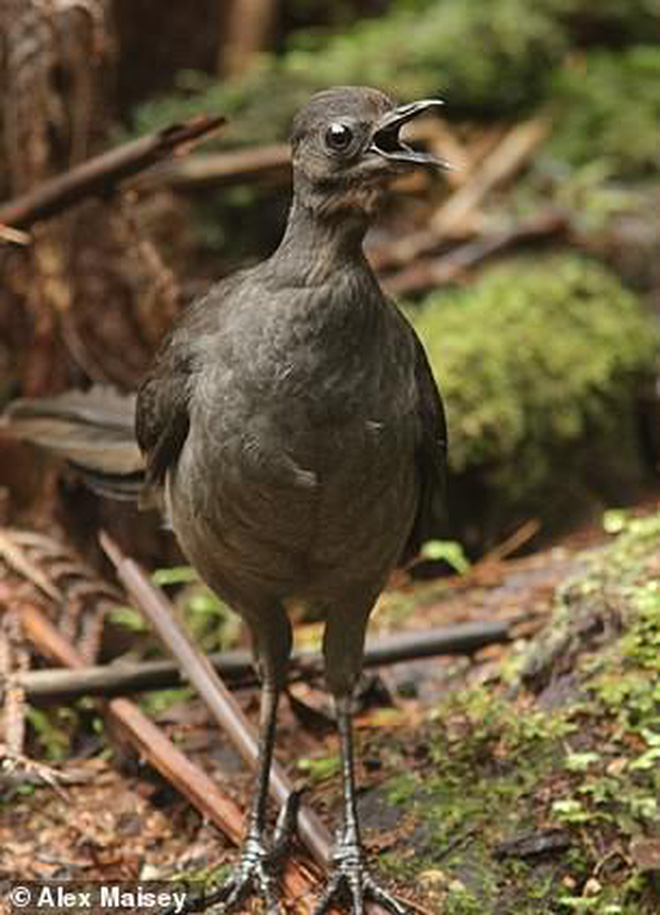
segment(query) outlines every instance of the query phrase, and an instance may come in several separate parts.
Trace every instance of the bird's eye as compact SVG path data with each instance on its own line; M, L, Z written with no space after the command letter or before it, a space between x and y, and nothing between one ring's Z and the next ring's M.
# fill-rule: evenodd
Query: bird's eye
M339 122L333 122L327 129L325 135L325 142L327 147L334 152L345 152L350 146L353 140L354 135L352 129L346 124Z

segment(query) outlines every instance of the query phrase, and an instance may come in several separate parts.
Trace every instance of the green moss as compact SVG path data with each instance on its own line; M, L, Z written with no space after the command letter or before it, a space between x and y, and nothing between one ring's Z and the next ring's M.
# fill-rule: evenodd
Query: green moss
M388 859L389 870L421 885L430 874L442 893L443 911L472 912L477 902L484 915L513 911L526 915L540 911L593 912L602 915L642 915L655 911L652 886L635 869L626 851L631 836L652 835L660 823L655 801L658 793L657 756L660 746L660 700L657 683L657 655L660 626L660 591L657 573L660 550L660 515L628 523L607 548L585 555L583 571L559 592L547 632L565 629L572 619L576 639L585 641L572 655L570 671L565 670L566 656L558 660L553 678L569 674L580 682L570 702L549 712L534 708L525 694L514 700L503 698L491 685L468 690L442 704L435 712L426 737L431 755L418 774L410 769L389 783L389 800L413 815L415 854L398 861ZM499 842L530 830L563 827L571 834L571 849L548 857L525 860L498 857L493 854ZM602 639L590 641L585 623L591 619L595 600L614 606L621 626L602 627ZM611 869L603 867L606 857L616 859Z
M428 295L414 321L426 347L448 409L451 469L456 477L479 470L484 483L505 514L523 507L549 517L548 491L560 512L562 493L574 501L581 486L594 486L594 461L601 477L629 478L637 464L634 402L640 379L650 374L658 348L657 334L639 299L608 270L582 257L568 255L516 260L484 272L479 280L466 289Z

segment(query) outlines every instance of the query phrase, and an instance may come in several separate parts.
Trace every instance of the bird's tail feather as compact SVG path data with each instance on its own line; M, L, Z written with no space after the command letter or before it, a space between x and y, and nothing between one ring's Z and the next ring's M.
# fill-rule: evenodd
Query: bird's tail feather
M0 429L13 438L30 442L65 460L75 468L87 485L104 496L121 499L136 499L143 483L144 461L135 440L134 427L135 395L125 395L105 386L94 386L88 392L72 391L50 398L36 399L19 399L10 404L4 415L0 419Z

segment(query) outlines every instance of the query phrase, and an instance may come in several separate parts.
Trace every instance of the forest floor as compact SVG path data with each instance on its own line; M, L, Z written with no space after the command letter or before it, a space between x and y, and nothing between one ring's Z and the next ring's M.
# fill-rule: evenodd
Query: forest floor
M656 911L660 857L657 802L657 762L660 757L657 670L660 635L660 520L658 503L644 507L643 516L615 518L616 536L593 528L526 558L479 562L466 575L394 589L384 597L372 623L375 632L410 631L468 621L516 618L515 637L510 643L485 647L470 657L436 658L403 663L365 675L358 717L360 803L367 842L375 863L419 913L510 915L543 912L594 912L603 915L636 915ZM236 850L155 771L108 740L84 701L75 714L88 721L86 738L76 742L76 753L60 752L55 768L65 779L55 787L20 784L6 793L0 807L0 877L7 879L121 881L219 878ZM277 755L296 783L308 785L306 798L329 826L337 821L341 805L336 743L322 682L292 685L293 701L282 703ZM182 749L244 806L251 780L197 698L188 689L142 695L141 704ZM248 689L238 695L246 713L256 722L257 692ZM58 735L40 736L56 758ZM315 637L318 626L301 627L304 642ZM290 911L307 912L303 898Z

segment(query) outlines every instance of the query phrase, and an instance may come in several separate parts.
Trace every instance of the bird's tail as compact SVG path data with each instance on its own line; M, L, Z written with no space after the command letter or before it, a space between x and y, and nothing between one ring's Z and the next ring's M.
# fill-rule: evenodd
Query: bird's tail
M135 439L134 428L135 395L124 395L104 386L95 386L86 392L72 391L50 398L38 399L19 399L10 404L0 421L0 430L13 438L30 442L67 461L93 490L107 497L118 499L136 499L143 484L144 462Z

